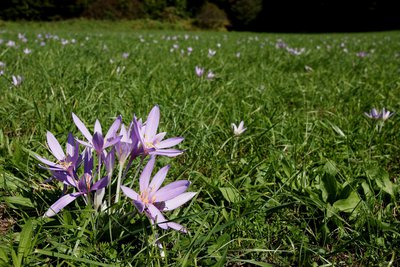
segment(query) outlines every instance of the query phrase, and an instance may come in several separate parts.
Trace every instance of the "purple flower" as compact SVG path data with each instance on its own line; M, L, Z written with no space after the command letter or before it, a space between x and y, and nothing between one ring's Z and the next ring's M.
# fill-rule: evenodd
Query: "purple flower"
M122 55L122 58L127 59L128 58L130 54L126 52L125 51Z
M210 70L207 74L207 77L206 78L210 80L214 78L215 76L215 74L211 71Z
M94 148L98 155L102 154L104 149L108 147L112 146L118 142L122 138L116 135L116 131L117 132L121 124L122 119L119 115L109 129L105 137L103 137L101 124L97 119L94 127L94 133L92 137L92 135L80 119L73 113L72 114L73 120L78 129L80 130L83 135L88 141L89 143L80 140L78 141L86 146Z
M70 184L70 185L75 187L79 191L77 192L68 194L63 196L52 205L50 207L44 215L44 217L49 217L53 216L70 203L78 197L81 196L86 196L92 192L96 191L105 187L108 185L109 179L107 175L95 183L93 184L92 174L93 164L93 159L88 151L86 149L84 164L84 173L80 180Z
M23 79L20 75L14 76L16 75L12 75L12 84L16 87L20 85L21 85L21 84L23 80Z
M216 53L216 51L211 49L208 49L208 56L209 58L213 57Z
M39 165L43 168L56 172L68 173L71 176L73 176L73 172L79 164L81 160L79 153L79 144L75 140L72 134L69 133L66 146L66 155L61 146L55 137L52 133L48 131L47 134L47 141L48 147L51 152L57 160L56 164L50 161L37 155L36 156L37 159L47 166ZM56 178L59 178L61 176L55 175ZM70 182L64 181L69 184ZM58 180L63 180L62 178Z
M241 121L237 127L236 124L232 123L232 125L231 125L233 129L234 135L237 136L241 135L245 130L246 132L246 128L244 128L244 121Z
M166 166L159 170L150 182L150 177L154 167L155 161L155 157L153 156L146 165L139 179L140 195L133 190L125 186L121 186L123 193L128 197L132 199L134 205L140 213L144 213L150 220L152 224L156 224L163 229L167 229L171 228L186 233L186 229L181 225L173 222L168 222L162 213L164 211L170 211L176 209L190 200L198 193L194 192L184 192L188 189L190 182L186 180L181 180L173 182L161 188L160 187L164 180L170 167L169 165Z
M198 77L201 77L204 73L204 68L202 68L198 66L195 67L195 72Z
M145 155L162 155L170 157L174 157L179 155L183 153L183 151L175 149L167 149L182 142L185 139L181 137L175 137L167 139L162 141L166 134L166 132L157 133L159 123L160 115L160 110L157 105L153 107L148 116L145 125L143 125L138 121L134 117L134 129L135 133L139 139L140 143L139 144L141 152Z
M124 124L121 125L120 134L121 138L119 142L115 144L115 148L117 156L121 165L125 165L124 164L129 156L133 154L133 158L139 154L137 149L138 147L139 140L137 136L135 135L133 127L133 123L132 122L130 126L127 130Z
M384 107L381 112L378 111L374 108L373 107L369 113L365 112L364 114L369 118L378 120L380 119L384 121L385 121L393 115L394 113L391 112L386 110Z
M362 51L357 53L356 52L356 56L363 58L368 56L369 54L366 52Z

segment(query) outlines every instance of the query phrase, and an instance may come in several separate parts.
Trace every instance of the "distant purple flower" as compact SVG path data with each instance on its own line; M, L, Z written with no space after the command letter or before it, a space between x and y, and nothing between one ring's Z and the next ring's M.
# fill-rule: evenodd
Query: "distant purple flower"
M16 47L16 43L14 41L10 40L6 43L6 46L11 47Z
M192 47L188 47L187 50L188 55L190 55L192 53L193 49Z
M209 58L213 57L216 53L216 51L211 49L208 49L208 56Z
M12 75L12 84L16 87L20 85L21 85L21 84L23 80L23 78L19 75Z
M160 110L157 105L153 107L148 116L145 125L143 125L138 121L134 117L134 130L139 139L139 144L140 152L144 155L162 155L170 157L174 157L179 155L183 153L183 151L175 149L169 149L172 147L182 142L185 139L181 137L175 137L164 140L162 139L166 136L166 132L157 133L159 123L160 115Z
M233 132L235 136L238 136L242 134L242 133L246 131L246 128L244 128L244 121L241 121L237 127L236 124L232 123Z
M122 54L122 58L127 59L128 58L130 54L126 52Z
M369 54L366 52L362 51L357 53L356 52L356 56L363 58L368 56Z
M0 61L0 68L4 68L6 65L4 62Z
M204 76L203 75L205 70L203 70L205 69L198 66L195 67L195 72L198 77Z
M33 51L31 49L27 48L26 48L23 50L24 54L29 54Z
M237 52L236 55L237 58L240 58L241 54L240 52Z
M162 213L164 211L171 211L181 206L193 198L198 193L194 192L184 192L188 189L190 182L186 180L181 180L173 182L161 188L160 188L167 174L170 167L169 164L158 171L150 182L150 178L155 164L155 157L151 157L151 158L145 167L139 179L140 194L137 193L132 189L125 186L121 186L123 193L128 197L132 199L133 205L137 208L140 213L144 213L150 220L152 224L156 224L163 229L168 229L170 228L185 233L188 231L181 225L173 222L169 222Z
M93 159L87 150L84 157L84 173L80 179L80 180L70 184L70 185L74 187L78 190L77 192L68 194L63 196L52 205L47 211L43 217L51 217L55 215L62 209L69 204L79 196L86 196L91 193L101 189L107 186L109 181L109 177L107 175L95 183L93 184L92 174L93 166Z
M210 80L214 78L215 76L215 74L211 71L210 70L207 74L206 78Z
M382 112L380 112L374 108L373 107L369 113L365 112L364 114L369 118L378 120L382 119L381 120L385 121L393 115L394 113L391 112L386 110L384 107L382 110Z

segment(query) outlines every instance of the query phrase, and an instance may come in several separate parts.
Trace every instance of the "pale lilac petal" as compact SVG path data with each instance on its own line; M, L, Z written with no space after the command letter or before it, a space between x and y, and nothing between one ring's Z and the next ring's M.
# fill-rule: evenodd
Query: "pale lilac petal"
M198 192L188 192L181 194L178 196L169 200L165 201L165 206L164 210L166 211L170 211L175 209L181 206L193 198L197 193Z
M166 222L166 219L160 211L154 205L150 204L147 206L149 214L151 217L160 228L164 229L168 229L168 226Z
M119 128L121 124L122 119L119 115L110 127L104 139L107 141L108 140L111 138L115 137L115 135Z
M183 226L177 223L173 222L168 222L167 224L169 228L179 231L183 233L187 233L187 229Z
M154 156L150 158L150 159L146 166L144 168L139 179L140 191L141 192L143 192L148 188L151 174L153 170L155 162L155 158Z
M90 143L86 142L82 140L76 139L77 142L85 146L90 148L94 146ZM92 139L89 141L92 142Z
M159 123L160 115L160 111L158 106L157 105L153 107L148 116L146 123L145 135L147 140L152 140L155 136L156 135Z
M100 123L98 119L96 119L94 127L94 133L98 133L102 135L102 128Z
M133 200L138 200L139 198L139 196L135 191L128 187L122 185L121 188L122 191L125 195Z
M239 124L238 129L243 129L244 125L244 121L241 121Z
M123 136L118 136L113 139L111 140L106 140L105 145L104 143L104 148L107 148L114 145L119 142L120 142L120 141L122 137Z
M167 132L162 132L160 133L159 133L155 136L153 141L156 143L162 142L160 141L165 137L166 133Z
M91 191L96 191L103 188L107 186L109 182L108 176L105 176L94 184L93 185L90 190Z
M148 152L151 155L158 155L170 157L175 157L182 154L185 151L174 149L156 149L158 150Z
M157 202L159 202L169 200L178 196L184 192L186 191L190 184L190 182L186 180L180 180L171 183L163 187L154 194L154 196Z
M52 205L51 206L44 215L46 217L51 217L58 213L58 212L74 200L79 196L83 194L82 192L76 192L78 193L73 193L66 195L65 195L58 200Z
M90 142L92 141L92 136L89 131L81 120L73 113L72 114L73 120L78 129L79 129L85 138Z
M52 133L48 131L47 134L47 141L49 148L54 156L60 161L65 159L65 154L61 146L55 137Z
M163 141L162 141L156 145L156 147L161 149L166 148L172 147L180 143L185 139L181 137L174 137L172 138L167 139Z
M39 156L40 155L35 155L35 157L43 163L49 166L54 167L58 169L62 168L61 167L61 166L50 161L46 159Z
M152 192L156 192L158 190L165 179L166 176L170 168L170 165L167 165L159 170L153 178L149 186L151 188Z

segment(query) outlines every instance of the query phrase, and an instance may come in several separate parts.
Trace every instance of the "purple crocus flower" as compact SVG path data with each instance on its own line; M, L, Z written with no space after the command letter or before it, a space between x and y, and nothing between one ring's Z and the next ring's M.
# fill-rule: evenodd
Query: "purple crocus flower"
M51 217L58 213L62 209L78 197L81 196L86 196L92 192L96 191L105 187L108 185L109 179L107 175L95 183L93 184L92 174L93 164L93 159L88 151L86 150L84 162L84 173L80 180L70 184L75 187L79 191L77 192L68 194L63 196L52 205L50 207L44 215L44 217Z
M133 157L137 156L138 152L137 149L139 141L137 136L134 133L133 127L133 122L127 130L124 124L121 124L120 134L121 138L119 142L115 144L115 146L116 154L118 158L121 165L125 165L124 164L129 156L131 156L133 151Z
M198 77L201 77L204 73L204 68L202 68L198 66L195 67L195 72Z
M111 146L115 144L119 141L121 137L115 135L121 124L122 119L119 115L111 126L108 131L105 137L103 137L101 124L97 119L94 126L94 135L92 136L90 132L79 118L73 113L72 114L73 120L75 124L89 143L80 140L78 141L86 146L94 148L98 155L102 154L104 149Z
M161 140L166 136L166 132L157 133L159 123L160 115L160 110L157 105L152 108L149 114L145 125L143 125L138 121L134 117L134 130L139 140L139 144L141 152L145 155L162 155L170 157L174 157L179 155L183 153L183 151L175 149L167 149L182 142L185 139L181 137L175 137L167 139L163 141Z
M207 74L206 78L209 80L213 79L215 76L215 74L210 70Z
M23 78L19 75L12 75L12 84L16 87L20 85L21 85L21 84L23 80Z
M164 180L170 167L169 164L158 171L150 182L150 177L154 167L155 161L155 156L153 156L146 165L139 179L140 194L137 193L132 189L125 186L121 186L123 193L133 201L133 205L137 208L140 213L144 213L150 220L152 224L156 224L163 229L167 229L171 228L186 233L186 229L181 225L173 222L168 222L162 213L164 211L170 211L176 209L190 200L198 193L194 192L184 192L188 189L190 182L186 180L181 180L173 182L161 188L160 187Z
M52 133L48 131L47 134L47 141L48 147L53 155L57 160L56 164L50 161L37 155L36 154L36 158L47 166L39 165L46 169L57 172L65 172L69 174L69 176L73 176L72 174L73 172L79 164L81 160L79 153L79 144L75 140L72 134L69 133L66 146L66 155L64 152L60 144ZM55 176L57 178L61 176Z
M375 108L374 109L373 107L369 113L365 112L364 114L368 117L372 119L380 119L381 115Z

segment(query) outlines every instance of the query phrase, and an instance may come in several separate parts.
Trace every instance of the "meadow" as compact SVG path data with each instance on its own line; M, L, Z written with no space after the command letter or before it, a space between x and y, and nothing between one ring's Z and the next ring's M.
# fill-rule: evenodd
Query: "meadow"
M0 266L396 266L400 265L400 208L399 204L400 146L400 41L400 32L317 34L282 34L154 30L135 30L127 23L78 22L72 23L0 23ZM160 109L159 132L166 132L166 139L179 136L185 139L173 148L184 151L175 157L157 156L154 172L170 164L165 183L181 180L191 181L188 191L197 193L179 208L163 213L170 221L185 226L187 233L161 227L139 212L128 197L122 194L120 202L111 201L104 211L94 210L82 196L48 218L43 216L63 194L63 184L51 178L51 172L39 166L38 155L53 162L57 160L48 146L47 131L51 132L64 149L69 132L82 141L84 137L71 116L75 113L92 133L97 118L106 132L119 115L127 127L135 116L145 121L154 106ZM150 157L134 159L123 183L139 193L139 176ZM366 116L374 108L391 112L388 116ZM117 190L117 171L113 172L108 187ZM237 124L244 122L245 131L233 131L232 123ZM115 198L113 191L106 189L109 199ZM67 193L78 192L69 186ZM79 144L80 152L86 146Z

